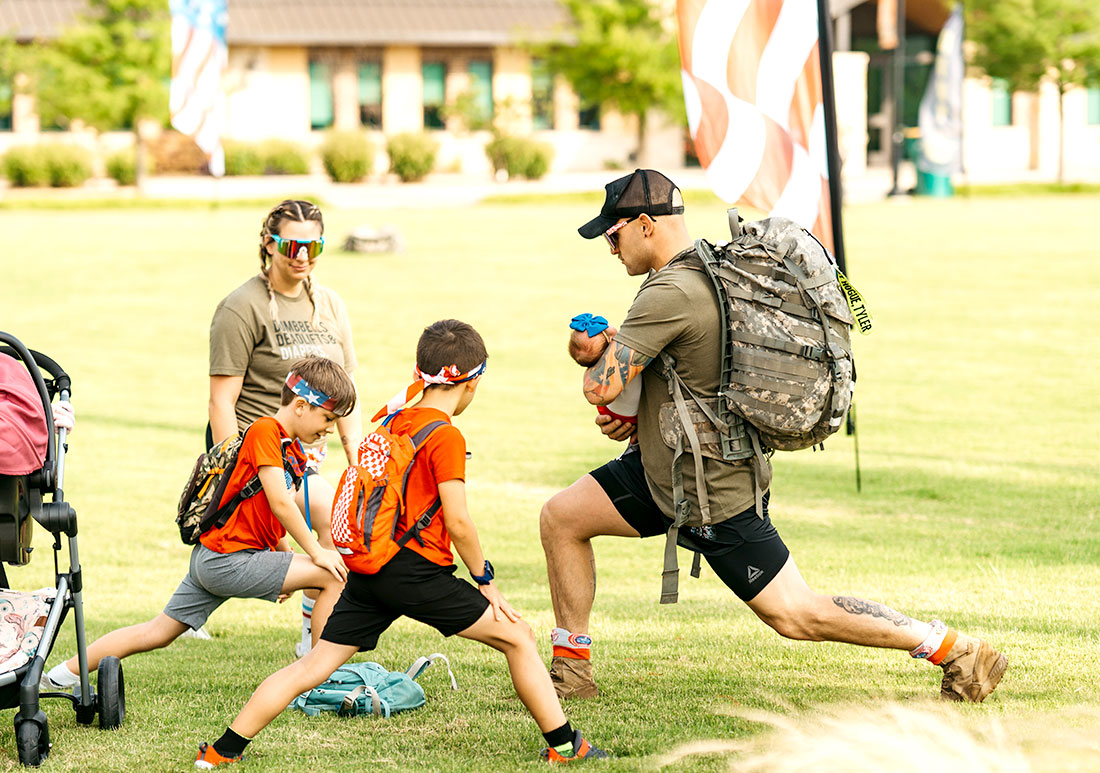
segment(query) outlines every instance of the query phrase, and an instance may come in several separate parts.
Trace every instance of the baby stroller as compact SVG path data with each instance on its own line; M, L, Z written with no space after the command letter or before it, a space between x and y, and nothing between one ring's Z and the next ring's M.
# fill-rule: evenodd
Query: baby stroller
M63 698L73 702L78 724L91 724L98 713L101 729L119 727L125 713L123 673L118 657L104 657L98 668L98 694L89 682L82 598L82 576L77 549L77 522L75 510L64 500L63 490L66 431L55 427L51 403L55 394L67 401L70 391L70 378L50 357L28 350L18 339L0 330L0 566L0 710L19 706L14 722L20 763L37 767L50 751L47 719L39 704L40 697ZM20 593L9 590L4 564L22 566L30 561L32 525L36 522L53 535L56 589L43 593ZM80 682L73 694L57 692L39 693L45 661L54 645L58 630L70 609L75 620ZM69 571L62 574L58 566L62 532L68 537ZM43 379L42 370L50 376L50 382Z

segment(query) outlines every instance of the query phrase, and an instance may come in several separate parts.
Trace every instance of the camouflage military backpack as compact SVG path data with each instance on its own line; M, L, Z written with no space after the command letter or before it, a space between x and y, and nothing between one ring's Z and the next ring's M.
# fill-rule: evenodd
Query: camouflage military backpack
M762 498L769 478L765 455L772 450L797 450L817 445L841 427L852 399L855 371L850 342L850 329L858 321L862 330L870 329L870 320L858 294L839 272L832 256L808 231L792 221L777 217L745 223L730 209L731 242L714 246L700 239L688 266L695 268L695 256L714 286L722 317L722 368L719 395L695 396L675 371L675 362L665 352L660 356L676 416L660 423L667 443L674 448L673 483L676 512L666 548L662 603L675 603L677 578L675 540L680 526L706 525L712 522L702 467L703 456L731 461L749 459L754 471L757 514L763 515ZM684 497L681 466L683 453L690 453L694 460L698 510ZM691 573L698 577L698 554Z

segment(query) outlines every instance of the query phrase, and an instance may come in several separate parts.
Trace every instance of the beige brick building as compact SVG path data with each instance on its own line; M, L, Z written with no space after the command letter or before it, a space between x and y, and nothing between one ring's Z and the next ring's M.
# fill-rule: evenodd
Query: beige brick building
M478 174L489 171L482 149L489 136L485 130L471 130L445 106L462 104L464 115L483 118L496 113L513 133L535 135L555 146L554 170L579 170L630 165L636 134L632 120L598 108L584 110L568 85L541 69L521 43L546 38L566 19L558 0L262 0L229 0L229 67L224 79L228 138L246 140L280 137L315 146L328 129L366 129L380 150L375 168L385 168L382 139L397 132L428 130L441 142L439 168ZM1051 179L1056 172L1058 146L1057 96L1052 85L1037 93L1008 94L1002 85L980 77L966 81L964 103L964 163L970 180ZM840 142L846 176L860 175L867 166L887 166L892 104L885 89L892 54L878 49L875 27L876 0L831 0L837 52L834 57ZM1100 179L1100 89L1075 89L1065 97L1066 170L1071 179ZM52 39L79 12L84 0L1 0L0 30L31 46ZM913 126L922 86L921 69L928 70L936 36L948 14L941 0L907 0L908 81L917 84L906 96L905 121ZM0 117L0 150L42 136L32 98L16 94L9 115ZM654 116L648 131L652 165L675 168L684 162L685 130ZM102 148L128 141L125 135L76 138Z

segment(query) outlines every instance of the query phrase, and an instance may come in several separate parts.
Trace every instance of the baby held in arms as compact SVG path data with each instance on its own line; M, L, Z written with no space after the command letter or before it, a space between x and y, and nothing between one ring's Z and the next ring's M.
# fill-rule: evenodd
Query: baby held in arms
M575 316L570 323L571 332L568 347L569 356L581 366L588 368L599 362L617 332L616 328L609 325L604 317L587 313ZM625 422L636 423L642 380L636 377L623 390L619 397L607 405L596 407L599 413Z

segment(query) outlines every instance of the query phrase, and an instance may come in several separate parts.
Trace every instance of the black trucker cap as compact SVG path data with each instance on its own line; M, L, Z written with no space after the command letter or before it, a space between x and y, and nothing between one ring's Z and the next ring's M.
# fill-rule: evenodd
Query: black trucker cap
M675 184L662 173L650 169L636 169L633 173L610 182L605 186L606 198L599 215L578 229L581 236L587 239L597 238L621 218L634 218L644 213L654 217L665 215L682 214L684 210L682 194Z

